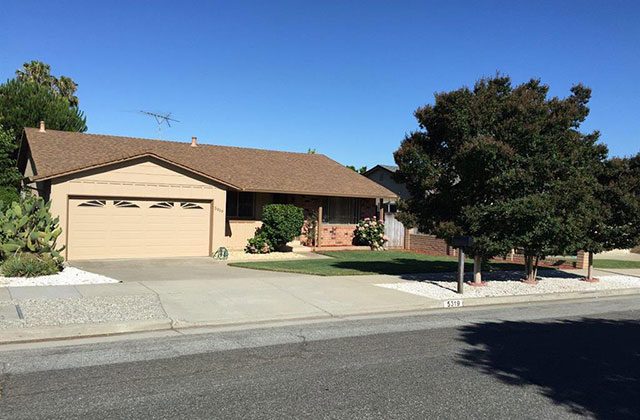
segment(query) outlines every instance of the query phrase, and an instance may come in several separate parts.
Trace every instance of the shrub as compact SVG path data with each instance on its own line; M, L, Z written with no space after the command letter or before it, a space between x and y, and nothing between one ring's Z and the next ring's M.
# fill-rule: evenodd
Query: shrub
M245 252L255 254L263 254L270 253L273 249L272 245L264 233L261 229L257 229L256 233L253 238L250 238L246 247L245 248Z
M371 249L378 250L383 249L383 246L387 239L384 236L384 223L377 221L375 216L372 218L366 218L358 222L358 223L354 232L355 239L358 244L370 245Z
M303 209L295 206L286 204L271 204L264 206L262 219L263 225L261 231L274 248L278 249L283 247L297 236L301 235L301 231L304 224L304 214Z
M29 195L23 198L0 211L0 251L3 257L8 256L13 253L31 253L55 259L58 264L62 263L61 248L56 248L56 241L61 232L57 218L53 218L49 211L50 203L45 203L42 198Z
M13 202L17 202L20 200L20 196L16 189L11 187L0 187L0 208L4 208L10 206Z
M50 256L40 256L29 253L20 253L11 256L4 262L1 268L2 274L7 277L32 277L55 274L59 272L61 268L60 263Z

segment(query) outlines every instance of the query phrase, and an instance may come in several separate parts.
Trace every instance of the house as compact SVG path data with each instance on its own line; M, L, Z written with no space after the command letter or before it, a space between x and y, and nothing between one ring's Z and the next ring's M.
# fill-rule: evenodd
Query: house
M396 196L402 199L407 199L410 195L405 185L396 181L392 175L398 170L398 166L378 164L364 173L364 176L368 178L396 194ZM395 213L397 210L397 202L395 198L384 202L385 210L388 213Z
M395 193L397 197L388 199L383 201L385 231L385 235L388 239L387 246L390 248L409 248L408 238L410 234L396 217L397 209L397 198L408 199L410 195L405 185L396 181L393 175L399 168L396 166L378 164L364 173L364 176L387 189Z
M351 245L356 220L376 214L379 202L396 198L394 193L321 154L296 153L198 144L196 137L189 143L48 130L41 122L41 128L25 128L17 164L25 177L25 185L51 202L51 214L59 217L63 233L58 241L65 246L66 258L72 260L84 259L206 256L222 246L232 249L242 249L259 226L263 206L272 203L291 203L303 208L308 222L318 221L314 238L301 237L302 241L320 246Z

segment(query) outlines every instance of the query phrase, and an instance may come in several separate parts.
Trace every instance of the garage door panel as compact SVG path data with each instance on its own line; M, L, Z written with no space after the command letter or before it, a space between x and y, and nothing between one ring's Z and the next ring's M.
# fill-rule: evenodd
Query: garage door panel
M97 197L97 198L69 199L68 259L132 258L182 256L204 256L209 254L211 224L210 203L205 202L191 201L186 204L169 200L124 199L116 200Z

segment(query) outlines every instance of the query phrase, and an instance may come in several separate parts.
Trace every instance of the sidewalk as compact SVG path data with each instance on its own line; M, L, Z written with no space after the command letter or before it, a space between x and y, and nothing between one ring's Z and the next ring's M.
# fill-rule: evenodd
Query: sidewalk
M282 273L262 275L252 270L245 278L218 279L214 281L201 279L181 280L134 281L117 284L0 288L0 343L110 334L203 326L218 326L340 318L398 312L416 312L439 308L446 310L451 299L460 300L455 305L474 306L479 305L502 304L636 294L640 294L640 279L637 287L617 290L591 290L574 292L512 296L470 297L457 295L443 300L378 286L382 284L420 284L421 276L400 276L378 275L334 277L322 277ZM577 281L576 270L567 271L568 275ZM423 275L429 279L453 274ZM612 273L597 271L596 275L612 275Z

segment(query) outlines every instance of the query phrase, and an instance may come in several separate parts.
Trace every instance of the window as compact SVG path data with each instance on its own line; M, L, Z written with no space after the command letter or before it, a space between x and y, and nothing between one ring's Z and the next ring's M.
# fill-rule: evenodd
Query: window
M227 199L226 212L228 218L239 218L250 219L254 218L254 210L255 194L249 192L227 191Z
M88 200L77 205L80 207L103 207L107 204L105 200Z
M187 202L184 202L180 203L181 208L186 209L202 209L204 208L195 203Z
M158 203L151 205L150 208L154 208L169 209L173 208L174 204L173 202L158 202Z
M326 200L325 207L323 214L323 222L327 223L344 224L355 224L359 220L361 211L360 200L352 198L337 198L331 197Z
M114 203L114 206L122 208L138 208L140 207L136 204L129 201L120 200L116 200L112 203Z

